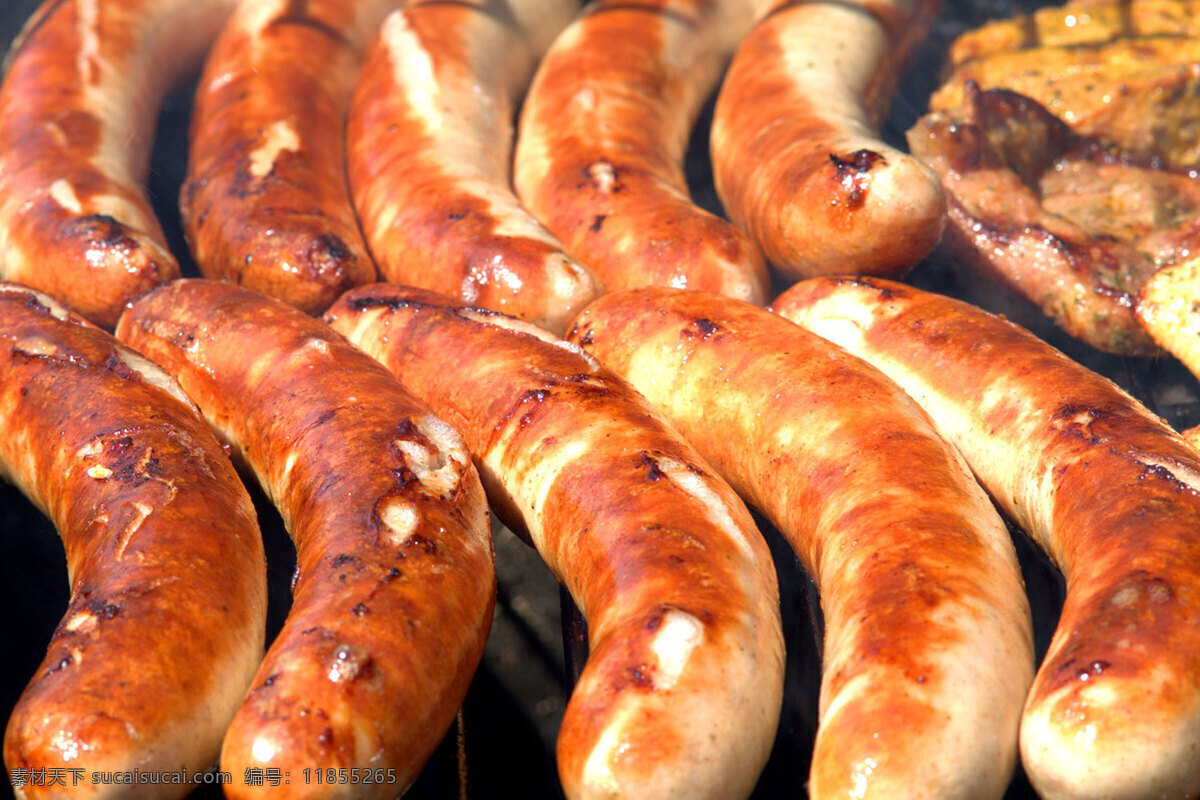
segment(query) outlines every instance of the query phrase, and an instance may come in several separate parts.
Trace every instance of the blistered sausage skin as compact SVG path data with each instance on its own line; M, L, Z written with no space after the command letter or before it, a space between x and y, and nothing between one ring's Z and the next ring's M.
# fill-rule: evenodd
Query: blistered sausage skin
M724 220L696 207L688 196L683 165L690 130L739 39L751 27L756 0L598 0L556 39L537 70L522 112L514 164L514 182L521 200L564 244L569 253L595 272L610 291L653 284L702 289L758 303L766 302L767 278L761 255L747 236Z
M820 715L808 787L811 798L1000 798L1015 767L1020 710L1034 671L1030 615L1015 551L1002 521L958 454L936 432L924 412L894 384L859 359L761 308L703 293L645 289L600 297L579 316L569 336L648 398L747 501L761 509L783 533L818 586L825 623Z
M1017 326L961 302L878 279L827 278L800 283L777 299L774 310L874 363L925 407L941 432L957 446L998 505L1029 533L1062 568L1068 587L1059 624L1026 703L1021 728L1021 759L1034 787L1046 798L1184 798L1200 794L1200 566L1200 456L1166 424L1109 381L1079 365Z
M376 280L376 270L363 241L350 199L344 153L346 112L364 51L385 15L399 0L249 0L242 2L213 47L195 94L190 143L188 175L180 194L182 218L197 265L204 276L229 280L278 298L310 313L321 313L343 290Z
M8 719L3 755L18 797L180 797L193 785L124 786L93 782L91 772L204 772L215 761L223 735L262 656L266 609L266 572L254 508L232 465L194 406L165 372L45 295L11 283L0 283L0 475L14 484L59 528L67 558L72 598L44 659ZM60 783L38 777L58 773L66 778ZM16 770L28 770L25 785L15 779Z
M781 704L783 653L775 572L766 546L737 496L628 385L603 370L583 351L527 323L422 290L379 285L348 292L327 313L330 324L402 376L405 384L461 430L477 460L496 509L509 526L526 532L555 576L566 585L588 622L590 654L569 702L557 741L559 773L568 798L735 798L748 796L771 749Z
M515 111L543 51L578 10L578 0L508 0L499 4L482 0L454 4L425 0L411 3L389 17L363 68L350 115L348 156L355 201L372 252L384 277L391 282L427 288L516 316L560 333L586 302L604 290L597 276L564 253L561 244L520 205L509 184Z
M141 298L120 320L117 335L174 372L218 434L251 469L277 507L298 548L292 606L223 742L220 768L241 777L247 768L278 768L292 777L286 787L256 786L237 781L223 788L230 797L393 797L400 794L434 750L460 706L490 628L495 586L488 515L479 478L459 435L404 390L387 371L320 322L285 304L226 282L179 281ZM304 769L344 768L394 769L394 777L374 784L305 782Z
M96 324L110 329L127 303L154 286L179 276L179 265L168 248L144 189L157 113L166 91L196 67L236 0L45 0L12 46L0 95L0 278L17 281L49 293Z
M773 0L769 12L739 47L722 86L714 114L711 152L716 188L730 218L750 233L772 265L788 276L801 278L834 272L898 275L922 260L938 242L945 224L946 203L937 175L921 162L881 141L878 125L888 110L893 92L909 53L924 37L942 3L938 0L837 0L798 3L793 0Z

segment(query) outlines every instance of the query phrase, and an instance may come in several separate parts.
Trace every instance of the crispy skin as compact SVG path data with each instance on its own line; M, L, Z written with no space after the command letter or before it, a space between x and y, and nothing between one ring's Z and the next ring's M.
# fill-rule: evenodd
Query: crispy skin
M312 314L321 313L344 290L376 279L376 270L361 236L349 194L344 156L344 120L364 49L388 10L395 4L392 0L265 0L242 3L215 43L195 95L187 177L180 194L182 216L191 249L202 275L229 280L278 298Z
M766 546L737 496L630 386L606 372L581 350L528 324L421 290L379 285L343 296L327 315L331 324L403 377L406 384L462 430L507 524L527 533L556 577L566 585L588 621L590 655L569 703L558 740L559 773L569 798L735 798L748 796L770 751L781 703L783 652L775 574Z
M702 289L762 304L766 299L768 280L760 252L750 239L730 223L694 206L688 196L683 165L690 129L737 43L753 22L753 0L598 0L556 39L537 71L522 112L514 164L514 183L523 202L563 243L569 253L595 272L610 291L653 284Z
M722 86L714 117L711 148L716 188L732 220L750 233L772 265L791 278L841 272L900 275L925 257L939 241L945 224L946 202L936 175L923 163L881 141L877 124L886 114L896 84L911 51L923 40L941 4L939 0L864 0L797 3L793 0L774 0L769 13L740 46Z
M1200 0L1075 0L1065 4L1038 9L1031 14L989 22L977 29L965 32L952 42L948 54L948 63L954 68L972 59L1035 47L1103 44L1120 38L1158 36L1200 36Z
M495 588L489 526L481 485L459 436L404 391L388 372L321 323L282 303L224 282L181 281L139 299L120 321L117 335L168 367L198 404L210 423L247 463L277 506L298 548L291 613L254 678L252 688L226 736L220 766L238 777L249 767L277 767L292 777L288 787L256 787L237 782L224 788L231 797L395 797L411 782L454 718L478 661L490 626ZM301 781L304 768L394 768L397 783L328 785Z
M1041 796L1056 798L1134 798L1195 797L1200 789L1200 580L1200 456L1167 425L1109 381L1079 365L1019 327L966 304L880 279L828 278L798 284L777 299L774 310L872 362L924 406L944 436L957 446L993 499L1040 544L1064 572L1068 588L1060 622L1026 704L1021 729L1021 761Z
M1003 523L957 453L936 432L924 412L896 386L861 360L761 308L701 293L648 289L605 296L588 306L569 335L646 396L749 502L762 510L783 533L817 584L825 620L821 714L808 789L812 798L1000 798L1015 765L1020 710L1034 670L1030 615L1016 556Z
M41 665L9 718L3 752L8 769L111 771L205 771L216 757L222 737L262 656L266 607L266 582L262 546L253 506L230 461L189 400L163 371L40 293L9 283L0 284L0 474L21 489L54 523L64 539L72 598ZM192 785L126 787L73 781L66 772L65 786L28 784L14 789L22 797L182 797Z
M152 287L179 276L179 266L167 246L144 189L156 116L164 94L179 80L195 68L233 6L233 0L46 0L14 43L0 95L0 278L21 282L51 294L98 325L111 328L127 303Z
M909 133L910 147L940 173L951 202L946 245L966 266L1011 287L1037 305L1068 333L1105 352L1149 356L1156 348L1132 312L1136 293L1155 270L1200 248L1200 182L1192 172L1161 167L1079 135L1031 99L1003 90L975 90L962 110L926 115Z
M390 282L424 287L527 320L560 333L585 303L604 290L598 278L563 252L561 244L520 205L509 184L514 114L541 54L579 8L577 0L518 0L499 7L484 0L450 4L434 0L411 3L388 18L360 76L349 124L349 163L355 199L372 252Z
M1103 139L1141 158L1156 158L1174 167L1189 168L1200 160L1200 70L1200 39L1187 30L1177 34L1157 33L1140 37L1134 24L1130 21L1117 37L1079 43L1039 46L1007 52L995 52L960 64L930 100L931 110L949 110L963 105L970 81L986 88L1006 88L1035 99L1083 135ZM1119 11L1125 18L1132 18L1133 11Z
M1200 375L1200 263L1194 257L1164 267L1153 274L1142 287L1138 295L1136 313L1139 321L1157 344L1180 360L1195 375Z

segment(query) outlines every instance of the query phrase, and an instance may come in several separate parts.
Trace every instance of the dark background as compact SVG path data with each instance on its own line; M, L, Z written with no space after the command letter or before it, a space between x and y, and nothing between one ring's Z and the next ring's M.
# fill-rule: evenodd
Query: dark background
M534 552L505 530L497 530L496 555L500 589L492 635L464 707L461 730L452 730L407 798L459 798L465 779L465 795L474 800L505 797L561 798L553 763L554 739L570 684L565 665L558 587ZM50 636L66 606L68 586L62 547L52 526L13 488L0 482L0 653L0 719L6 720L23 687L40 662ZM816 716L820 614L812 585L774 529L759 520L776 556L789 654L785 704L776 746L754 796L759 800L802 797ZM909 279L920 285L971 300L1022 322L1078 360L1116 380L1179 428L1200 422L1200 386L1170 357L1136 360L1107 356L1066 338L1023 301L995 292L978 294L935 257L918 267ZM885 139L903 147L903 134L924 110L927 97L938 84L945 45L957 34L988 19L1032 9L1046 3L990 0L948 0L938 26L907 72L885 130ZM189 91L186 86L166 101L152 161L150 191L174 249L190 274L196 274L180 232L175 198L184 173ZM1039 659L1056 624L1062 597L1062 578L1019 532L1014 534L1034 611ZM255 493L268 552L271 601L268 632L276 632L288 607L288 582L295 562L291 545L274 510ZM695 196L702 205L719 212L706 156L709 108L699 122L686 169ZM0 0L0 55L36 5L32 0ZM1008 794L1009 800L1034 796L1019 772ZM460 777L458 735L461 731L466 770ZM213 790L198 790L195 797L217 797Z

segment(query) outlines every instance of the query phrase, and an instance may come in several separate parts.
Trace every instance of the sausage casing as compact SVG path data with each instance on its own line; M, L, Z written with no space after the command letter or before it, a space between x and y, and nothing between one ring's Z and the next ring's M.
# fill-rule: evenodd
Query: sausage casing
M167 90L196 67L236 0L45 0L12 47L0 95L0 278L17 281L49 293L95 323L110 329L127 303L154 286L179 276L179 266L167 245L144 188L157 112Z
M91 772L203 772L215 761L223 735L262 656L266 608L266 579L262 544L252 503L231 462L192 404L165 372L39 292L8 283L0 286L0 473L24 492L56 524L65 545L72 598L43 661L9 718L4 743L5 762L20 797L179 797L192 785L125 786L93 782ZM26 785L16 785L17 770L28 770ZM62 784L39 777L56 773L67 776ZM78 781L66 770L83 769Z
M761 308L704 293L646 289L603 296L582 312L569 336L646 396L747 501L761 509L783 533L817 584L825 621L820 717L808 786L811 798L1000 798L1013 772L1022 704L1034 671L1030 614L1014 549L1002 521L958 454L935 431L926 414L894 384L861 360Z
M765 302L768 281L760 252L747 236L731 224L691 204L682 165L691 128L737 42L753 22L753 0L654 0L633 4L618 0L596 1L555 40L538 69L524 105L514 161L514 183L523 202L564 244L568 252L596 273L610 291L654 284L703 289L759 303Z
M790 0L778 0L738 49L722 87L714 114L710 148L717 191L731 219L749 232L773 266L793 278L838 272L897 275L916 264L938 244L945 224L946 201L936 174L918 160L882 142L877 125L887 112L897 80L911 50L923 39L939 9L941 0L861 0L794 3Z
M389 17L361 73L349 124L349 162L355 200L372 251L387 281L430 289L531 321L559 333L586 302L604 290L598 278L564 252L561 244L521 206L509 185L514 114L541 54L579 8L577 0L511 0L499 5L481 0L453 4L413 1Z
M1021 758L1033 785L1043 796L1057 798L1144 798L1196 796L1200 787L1200 591L1200 456L1161 420L1112 383L1076 363L1017 326L964 303L884 280L835 277L804 282L785 292L773 306L781 314L860 355L894 379L928 411L942 433L956 445L997 504L1041 545L1064 572L1068 587L1060 621L1026 703L1021 730Z
M187 178L180 192L181 211L190 246L202 275L230 280L285 301L312 314L321 313L343 290L375 280L376 272L359 231L349 193L344 157L346 112L364 50L394 0L257 0L242 2L214 44L195 94Z
M736 495L628 385L606 372L581 350L527 323L419 290L381 285L361 288L344 296L327 313L331 324L378 358L465 434L501 516L514 529L526 531L552 572L566 585L588 622L590 654L567 707L557 745L560 778L569 798L735 798L749 795L771 748L781 706L783 650L775 574L768 549Z
M225 739L221 757L222 769L241 777L247 768L278 768L292 776L287 788L236 783L224 788L230 796L339 797L396 796L411 782L454 718L478 661L490 626L495 587L488 516L479 479L459 435L406 392L387 371L320 322L283 303L226 282L179 281L141 298L121 319L117 335L172 370L216 430L247 463L277 507L298 548L292 607ZM304 768L394 768L396 783L330 785L303 781Z

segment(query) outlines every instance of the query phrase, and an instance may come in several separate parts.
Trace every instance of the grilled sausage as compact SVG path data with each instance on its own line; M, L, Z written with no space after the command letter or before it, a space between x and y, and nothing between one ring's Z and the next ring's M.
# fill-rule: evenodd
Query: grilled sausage
M770 12L740 46L723 84L715 110L711 139L711 154L717 191L730 217L751 234L773 266L793 278L838 272L898 275L917 263L937 245L945 224L946 203L937 176L921 162L881 142L877 125L887 112L898 79L911 51L924 38L941 4L939 0L834 0L800 3L789 0L773 0Z
M72 598L43 661L9 718L3 754L18 797L178 797L192 785L124 786L92 782L92 771L203 772L216 758L223 735L262 656L266 608L266 574L254 507L228 458L184 392L162 370L39 292L8 283L0 284L0 474L24 492L58 527L66 551ZM25 770L25 785L17 785L18 770ZM57 773L62 784L44 778Z
M746 509L729 488L628 385L604 371L585 352L529 324L420 290L380 285L359 289L341 298L326 315L333 326L383 362L464 433L505 523L528 534L554 575L566 585L587 620L590 655L568 705L557 742L559 773L569 798L735 798L749 795L771 748L781 704L783 657L777 589L771 558Z
M349 193L344 155L344 120L365 47L396 0L249 0L242 2L213 47L195 95L188 174L180 195L183 221L197 265L204 276L230 280L281 299L309 313L321 313L343 290L375 280L376 272L359 231Z
M587 301L603 290L594 274L566 255L558 241L521 207L509 184L514 113L541 54L578 9L577 0L510 0L499 4L476 0L456 4L419 0L392 14L367 59L355 96L349 123L349 161L356 206L372 251L384 276L392 282L424 287L527 320L559 333Z
M736 44L752 23L755 0L649 0L632 4L621 0L598 0L556 39L538 69L523 109L514 165L514 183L523 202L564 244L568 252L594 271L610 291L653 284L703 289L762 304L766 298L767 277L760 253L750 239L729 223L691 204L682 167L690 130Z
M24 283L53 295L95 323L110 329L127 303L155 285L179 276L179 264L170 252L144 190L156 114L165 93L196 66L232 8L235 0L45 0L13 45L0 97L0 278Z
M1109 381L1080 366L1019 327L963 303L883 280L831 278L799 283L776 301L775 310L867 359L895 380L926 408L942 432L960 450L994 500L1044 548L1066 575L1067 593L1059 624L1026 703L1021 729L1021 758L1035 788L1048 798L1138 798L1193 797L1200 793L1200 560L1200 456L1167 425Z
M704 293L646 289L603 296L581 313L569 336L648 398L746 500L760 509L783 533L818 586L825 623L821 711L808 787L811 798L1000 798L1015 767L1020 709L1033 675L1032 623L1014 548L1002 521L958 454L936 432L924 412L893 383L859 359L761 308Z
M278 768L291 779L286 787L225 786L229 796L334 797L396 797L415 776L453 719L480 658L491 620L495 585L487 511L478 477L459 435L405 392L388 372L321 323L280 302L224 282L181 281L159 289L136 302L118 324L118 336L173 370L213 427L247 463L277 507L298 548L292 607L227 735L221 751L221 768L241 777L247 768ZM305 769L344 768L394 769L380 783L321 783L302 779Z

